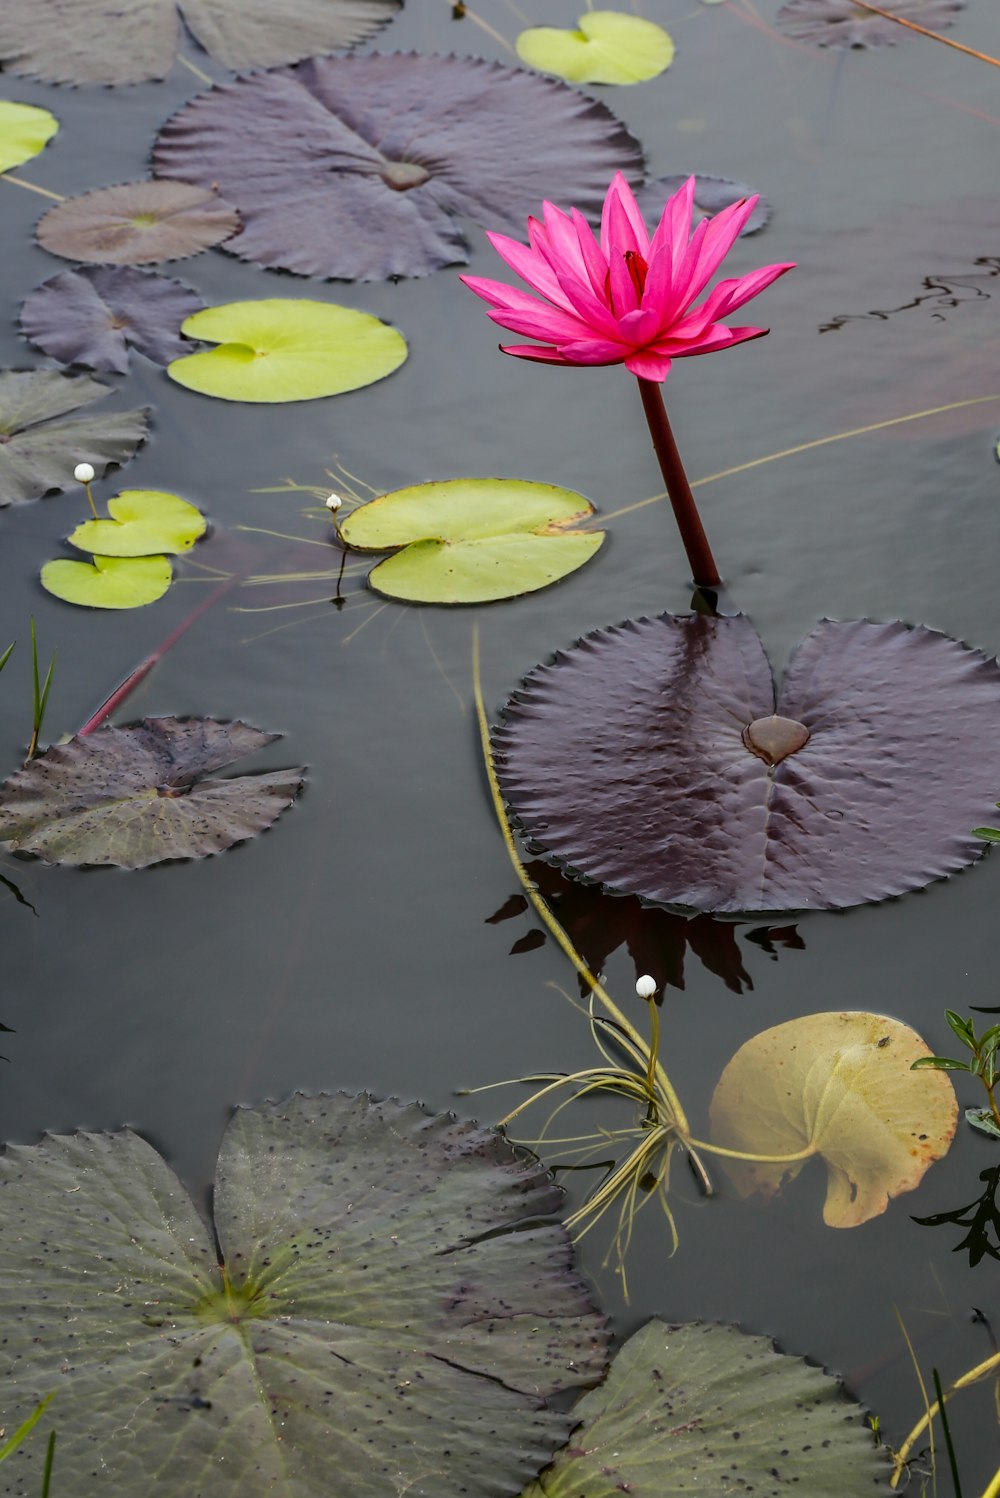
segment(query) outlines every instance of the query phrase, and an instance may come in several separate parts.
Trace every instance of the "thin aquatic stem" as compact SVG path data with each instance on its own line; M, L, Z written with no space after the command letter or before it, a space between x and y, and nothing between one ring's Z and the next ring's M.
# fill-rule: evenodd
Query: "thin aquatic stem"
M714 587L720 586L721 578L707 538L667 415L660 383L637 377L642 403L653 444L696 587Z
M695 1149L723 1157L763 1164L794 1163L803 1161L815 1155L816 1149L813 1144L799 1151L793 1153L777 1155L769 1155L745 1152L731 1149L704 1141L690 1139L689 1143Z
M933 1420L940 1412L940 1403L947 1403L958 1392L994 1372L1000 1372L1000 1352L996 1352L958 1378L944 1390L941 1402L936 1400L928 1406L926 1413L913 1428L895 1454L895 1467L890 1483L891 1488L897 1488L906 1462L914 1446L928 1427L933 1428ZM983 1494L983 1498L996 1498L995 1493Z

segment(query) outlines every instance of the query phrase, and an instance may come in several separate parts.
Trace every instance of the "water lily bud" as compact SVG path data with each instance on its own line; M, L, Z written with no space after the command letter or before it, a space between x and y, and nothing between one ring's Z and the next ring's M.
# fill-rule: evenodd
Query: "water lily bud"
M654 996L657 990L657 985L653 977L649 975L644 975L639 977L636 983L635 988L637 994L640 998L648 1000Z
M86 484L94 480L95 476L95 469L89 462L80 462L74 469L74 479L80 483Z
M330 493L324 502L326 507L331 511L335 512L341 508L343 501L341 497L335 493Z

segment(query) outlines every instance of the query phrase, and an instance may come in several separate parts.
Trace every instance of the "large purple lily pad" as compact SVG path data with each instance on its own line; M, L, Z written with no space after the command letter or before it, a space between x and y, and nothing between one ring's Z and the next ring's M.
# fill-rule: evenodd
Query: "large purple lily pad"
M96 266L62 272L44 283L25 300L21 313L21 330L27 339L60 363L81 365L103 372L123 374L128 370L130 347L162 366L192 350L180 334L180 323L206 305L192 288L173 278L127 266Z
M454 215L523 235L525 218L546 198L596 213L615 168L640 177L643 157L637 142L603 104L554 80L477 58L402 55L313 58L296 67L251 75L198 96L164 125L154 151L157 175L217 189L239 209L245 228L224 246L245 260L302 274L358 281L420 275L468 259L466 238Z
M402 0L247 0L105 0L5 0L0 9L0 61L14 72L56 83L117 85L164 78L173 67L181 39L180 17L197 42L219 63L233 69L289 63L311 55L349 47L369 38L396 14Z
M778 13L777 22L795 39L828 47L867 48L896 44L914 34L905 27L855 5L852 0L787 0ZM964 6L964 0L878 0L881 9L930 29L942 29L953 24L955 16Z
M970 832L991 811L1000 789L1000 669L995 661L923 626L823 621L794 654L776 704L771 672L760 640L748 619L662 616L600 630L529 674L507 708L495 738L501 787L525 836L550 858L588 879L652 901L717 912L841 908L905 893L974 863L984 847Z

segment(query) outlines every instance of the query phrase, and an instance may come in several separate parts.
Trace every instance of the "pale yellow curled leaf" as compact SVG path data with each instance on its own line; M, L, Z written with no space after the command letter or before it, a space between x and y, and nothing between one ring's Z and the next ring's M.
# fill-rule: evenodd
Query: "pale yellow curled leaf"
M912 1072L912 1062L932 1053L917 1033L897 1020L864 1012L830 1012L804 1016L761 1032L742 1045L723 1071L711 1103L711 1140L720 1147L761 1156L787 1156L802 1152L804 1158L775 1164L719 1158L740 1196L772 1195L798 1174L809 1155L821 1155L829 1173L823 1220L831 1227L854 1227L885 1211L889 1199L916 1187L931 1164L946 1153L955 1134L958 1112L954 1089L945 1073L930 1069Z

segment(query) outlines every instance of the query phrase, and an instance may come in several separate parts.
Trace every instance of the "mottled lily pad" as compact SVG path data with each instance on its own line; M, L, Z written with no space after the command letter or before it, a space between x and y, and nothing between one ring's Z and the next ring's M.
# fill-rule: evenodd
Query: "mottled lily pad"
M636 199L646 221L658 222L667 199L679 190L691 175L695 175L696 185L695 189L693 222L697 223L704 217L711 217L732 204L755 195L757 190L746 183L712 175L681 173L661 177L636 190ZM771 217L771 207L762 197L741 232L741 237L752 235L764 227Z
M218 347L179 358L168 366L168 375L178 383L200 393L227 400L275 403L315 399L361 388L384 378L405 362L408 346L400 333L373 316L351 308L304 299L285 298L230 303L206 309L185 320L182 331L190 338L217 343Z
M655 23L627 13L603 10L590 10L580 17L576 31L547 27L533 27L519 34L515 43L519 58L529 66L579 84L631 85L654 78L667 69L673 60L675 47L670 35Z
M777 21L794 39L827 47L866 48L897 44L913 34L907 28L854 5L852 0L787 0L778 13ZM956 14L964 7L964 0L879 0L880 8L930 29L943 29L953 24Z
M466 236L453 215L518 234L544 198L598 213L613 171L642 175L639 144L603 105L556 81L479 59L410 55L316 58L293 68L248 76L200 95L178 112L161 131L153 156L156 174L217 189L240 211L245 229L224 247L245 260L309 275L357 280L420 275L468 259Z
M279 7L267 0L114 0L71 0L8 0L0 9L0 61L12 71L56 83L117 85L164 78L172 69L182 37L180 17L197 42L220 64L233 69L289 63L315 54L347 48L367 39L394 16L403 0L283 0Z
M126 463L147 435L147 414L145 410L115 411L75 418L68 414L109 394L108 388L87 376L69 376L50 370L0 370L0 507L41 497L47 493L78 486L73 474L75 465L86 460L101 476L110 464Z
M170 859L206 857L266 830L298 795L304 773L300 768L224 779L206 779L211 773L270 744L280 737L238 722L168 718L151 718L129 728L107 728L53 746L8 779L0 789L0 836L13 850L32 853L50 863L140 868Z
M89 608L128 609L143 607L158 601L168 589L172 580L172 567L166 555L148 555L137 557L94 555L89 562L60 558L49 561L41 568L40 579L45 590L62 601Z
M147 557L159 554L181 555L189 550L207 529L206 517L194 506L170 492L142 490L124 490L106 503L110 519L89 520L76 527L67 540L79 549L106 557Z
M810 1156L819 1156L826 1164L828 1184L823 1216L829 1227L855 1227L884 1212L890 1199L916 1188L931 1165L947 1153L957 1127L958 1107L952 1083L942 1071L920 1070L914 1076L911 1063L933 1054L915 1031L893 1018L862 1012L808 1014L758 1033L740 1047L723 1072L711 1102L712 1141L727 1149L766 1156L802 1154L804 1158L774 1164L718 1157L741 1197L759 1194L770 1198L797 1176Z
M128 370L130 347L162 366L183 354L188 348L180 334L181 322L205 305L200 295L181 281L127 266L94 266L62 272L44 283L25 300L21 313L21 330L28 340L59 363L80 365L103 372L123 374Z
M819 1498L843 1498L886 1489L892 1468L885 1449L874 1443L865 1412L847 1396L839 1380L800 1359L777 1352L770 1339L745 1333L733 1326L697 1324L673 1326L654 1320L637 1332L618 1352L605 1382L578 1402L573 1413L582 1421L570 1444L521 1498L611 1498L611 1494L634 1494L639 1498L679 1498L696 1492L715 1495L753 1493L769 1498L793 1491Z
M104 265L140 265L189 257L221 243L239 231L239 215L212 191L181 182L150 179L94 190L63 201L45 213L35 229L40 246L50 253L65 258Z
M59 122L50 112L42 108L6 100L0 100L0 172L5 172L31 159L40 153L59 128Z
M37 1388L58 1387L63 1416L58 1426L62 1498L95 1498L95 1468L104 1492L156 1498L277 1498L381 1498L399 1492L490 1498L517 1492L567 1438L576 1417L547 1406L553 1394L594 1384L605 1368L605 1329L571 1263L567 1234L551 1218L562 1196L538 1162L514 1151L498 1132L396 1102L322 1095L238 1110L221 1141L210 1229L161 1155L134 1133L50 1135L34 1146L11 1146L0 1161L5 1209L0 1227L0 1302L8 1360L0 1418L9 1430L37 1403ZM19 1490L35 1492L38 1458L19 1450L7 1471Z
M550 485L518 480L473 478L431 482L395 491L360 506L339 526L341 539L354 548L369 551L402 548L371 571L368 584L383 595L411 602L447 604L483 603L516 597L558 581L589 561L603 545L605 532L574 532L567 527L590 518L594 507L579 494Z
M771 672L759 638L747 619L661 616L596 632L529 675L508 707L496 736L499 781L521 829L545 855L589 879L649 900L713 912L841 908L910 891L974 863L986 846L970 833L994 800L1000 779L1000 669L995 662L924 626L823 621L794 654L776 705Z

